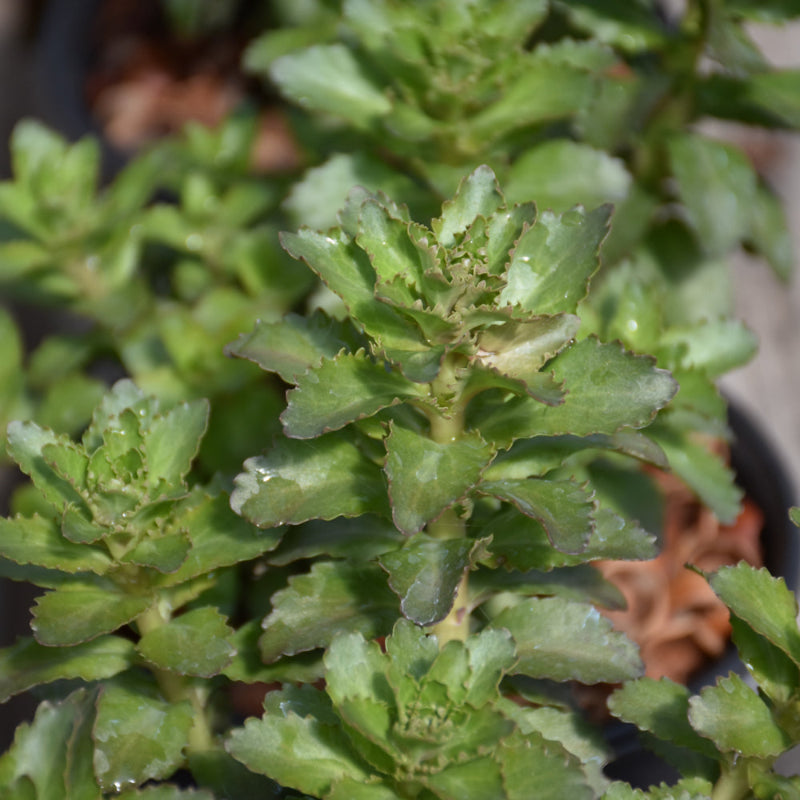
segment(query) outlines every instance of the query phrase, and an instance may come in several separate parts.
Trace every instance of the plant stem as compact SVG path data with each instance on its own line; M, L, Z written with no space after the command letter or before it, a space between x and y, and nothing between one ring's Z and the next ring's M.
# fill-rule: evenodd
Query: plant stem
M749 785L746 769L741 766L723 766L720 776L715 785L711 796L713 800L743 800L749 795Z
M188 751L201 752L215 748L214 739L206 712L206 692L189 677L156 667L152 666L150 668L165 699L172 704L180 703L185 700L189 701L193 709L193 724L188 735ZM166 612L157 603L136 618L137 627L141 636L170 622L170 613Z

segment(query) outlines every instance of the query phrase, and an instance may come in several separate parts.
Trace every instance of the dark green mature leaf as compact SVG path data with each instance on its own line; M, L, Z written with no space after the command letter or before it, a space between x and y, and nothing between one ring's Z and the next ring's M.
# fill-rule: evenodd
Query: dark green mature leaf
M243 728L235 729L226 742L226 748L231 755L255 772L269 775L283 785L318 796L325 796L335 781L344 778L365 782L370 776L370 771L351 749L326 695L318 690L308 686L300 688L288 687L281 691L268 694L265 704L265 715L260 719L249 718Z
M708 578L713 589L737 617L789 656L800 667L800 632L797 625L798 605L795 596L786 586L784 579L773 577L766 568L757 569L743 562L735 566L724 566Z
M668 146L672 170L677 181L679 194L702 246L712 255L724 255L737 246L749 234L751 209L757 195L757 180L754 170L743 153L732 146L692 134L683 134L670 139Z
M637 680L627 683L612 694L608 702L609 711L619 719L634 724L642 731L647 731L659 738L691 749L711 758L715 758L717 754L715 747L706 739L693 729L688 720L690 693L686 687L664 678L657 680L650 678L641 678Z
M560 481L531 478L523 480L507 480L481 483L480 491L511 503L524 513L538 520L544 527L553 546L557 549L569 553L578 553L584 550L595 528L594 517L595 506L590 492L572 481Z
M210 791L203 789L183 789L170 784L148 786L140 789L125 791L118 795L119 800L215 800L215 796Z
M308 317L290 314L278 322L258 321L250 334L241 334L237 341L227 346L226 352L252 361L268 372L274 372L289 383L295 383L298 376L309 369L318 367L323 359L331 359L342 350L348 348L352 337L351 332L343 323L328 317L318 310Z
M707 321L688 327L674 327L660 335L661 346L678 348L682 349L681 364L684 368L703 370L710 378L716 378L729 371L745 364L754 356L758 348L758 340L753 332L738 320L723 320Z
M153 597L145 595L126 594L118 590L75 583L47 592L38 598L32 610L33 619L31 625L38 643L51 646L77 645L113 631L130 622L152 604Z
M499 188L493 171L484 165L479 167L462 181L454 197L444 203L440 217L432 221L432 228L440 244L446 247L451 247L455 244L457 236L464 233L479 216L487 218L503 204L503 196Z
M305 107L342 117L358 127L363 127L374 118L387 114L392 108L391 102L380 88L374 84L368 72L357 60L351 51L342 44L335 43L328 45L317 45L302 51L288 54L277 59L271 64L270 77L284 94Z
M310 441L282 440L266 455L249 459L244 464L246 471L236 477L234 490L231 496L231 508L260 527L295 524L317 518L330 519L339 516L358 516L364 513L388 514L386 491L382 474L377 466L366 458L346 435L333 433Z
M357 631L370 638L388 633L400 613L397 598L387 585L386 576L377 565L361 565L338 562L318 562L313 565L309 574L292 577L287 588L276 593L272 598L273 610L263 621L264 632L259 642L262 658L267 663L274 662L283 655L291 655L327 646L336 633Z
M434 796L443 800L455 800L460 797L466 800L475 800L482 797L503 797L503 783L499 768L492 758L484 757L470 760L462 764L456 762L433 774L423 780Z
M535 225L527 230L517 242L507 273L507 284L498 298L500 305L518 306L536 315L562 313L575 314L578 302L587 295L589 278L599 267L599 248L608 231L611 207L606 205L589 212L579 207L559 215L548 212L541 214Z
M191 609L162 626L146 632L141 638L137 647L142 656L157 667L181 674L209 678L220 673L230 662L236 652L232 643L233 629L228 625L225 617L212 607Z
M97 714L93 732L95 744L94 759L95 774L104 791L116 791L123 787L139 785L150 779L162 779L168 777L184 763L183 751L186 746L194 712L188 700L172 703L159 699L148 685L131 681L104 685L97 700Z
M756 21L768 23L778 23L787 21L800 16L800 9L794 0L729 0L727 6L732 14Z
M637 677L644 671L637 647L621 633L615 632L610 622L591 605L571 602L558 598L533 598L505 610L492 621L492 628L507 628L516 641L520 660L514 671L520 674L560 681L575 680L589 684L604 682L612 683Z
M126 639L114 636L104 636L85 643L63 648L46 647L29 637L20 639L12 646L0 650L0 702L5 702L10 697L34 686L62 679L80 678L87 682L111 677L131 666L135 660L134 644Z
M113 562L104 548L76 544L64 538L58 524L52 520L37 516L28 518L18 517L0 519L0 555L19 564L32 564L73 574L80 572L105 573Z
M212 750L193 751L188 754L189 770L198 784L206 788L198 800L238 800L238 798L257 798L257 800L279 800L285 796L284 790L265 776L253 773L224 750L216 748ZM169 796L164 800L184 800L178 795L174 797ZM186 800L196 800L190 793ZM207 791L209 797L204 796ZM189 792L195 790L183 790Z
M280 417L287 435L294 438L306 439L339 429L352 422L372 415L405 399L427 398L427 393L422 386L389 369L387 365L372 360L364 351L353 354L343 353L331 360L326 360L317 368L312 369L297 378L297 386L287 394L287 408Z
M93 717L93 694L81 689L74 692L59 703L43 702L38 707L33 722L17 728L12 746L0 759L0 788L5 799L7 788L12 787L21 793L9 795L16 800L65 800L100 800L100 791L91 772L91 750L85 747L86 743L91 743L89 727Z
M571 435L613 434L625 427L639 428L651 421L657 412L669 402L677 390L677 384L668 372L654 366L652 359L627 353L618 343L604 343L591 338L578 342L558 355L549 365L557 380L564 383L568 393L560 406L546 406L530 398L515 398L500 404L488 403L482 408L479 402L474 423L485 439L501 444L536 435Z
M452 607L461 578L472 565L475 552L480 549L480 543L467 538L442 540L433 539L420 534L411 539L404 547L383 554L378 561L389 574L389 585L401 600L400 608L406 617L420 626L429 626L445 618Z
M145 538L136 546L126 553L120 562L135 564L139 566L151 567L163 573L174 573L184 563L192 545L188 533L181 531L150 538Z
M388 480L393 519L400 530L409 535L419 532L425 525L465 496L479 482L481 473L494 456L494 449L485 443L478 434L466 434L451 442L440 444L426 436L392 423L386 442L387 456L385 470Z
M757 197L752 210L751 230L746 244L765 258L778 277L787 282L790 278L796 265L793 245L784 208L778 198L763 186L759 186Z
M720 679L716 686L704 688L700 694L689 700L689 721L696 731L714 742L718 749L749 757L764 758L778 756L792 745L791 739L774 721L768 705L734 672L729 677Z

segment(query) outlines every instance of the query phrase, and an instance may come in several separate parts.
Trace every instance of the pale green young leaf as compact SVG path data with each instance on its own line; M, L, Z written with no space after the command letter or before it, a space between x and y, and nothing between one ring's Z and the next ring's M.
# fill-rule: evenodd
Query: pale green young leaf
M764 568L758 569L744 563L733 566L725 566L709 576L709 582L714 590L736 616L791 658L800 667L800 632L797 625L798 605L795 596L787 587L783 578L774 577Z
M311 687L295 688L288 687L281 691L269 693L265 705L266 714L260 719L249 718L243 727L233 730L226 742L227 751L254 772L268 775L283 785L317 796L326 796L337 779L347 778L363 782L368 781L371 771L351 749L325 693Z
M333 784L330 792L326 794L326 800L403 800L402 796L383 783L371 782L360 782L347 775Z
M494 173L488 166L483 165L479 167L462 181L454 197L444 203L440 217L432 221L432 228L439 243L446 247L451 247L456 243L457 237L466 232L472 223L480 216L487 218L500 208L504 201Z
M514 250L507 272L507 285L498 298L499 304L518 306L534 314L575 313L578 303L587 295L589 279L599 267L599 249L608 231L611 206L605 205L588 212L579 207L558 215L551 212L542 213L534 226L523 233Z
M371 462L346 435L336 432L310 441L282 440L266 455L249 459L245 463L245 472L237 476L230 503L234 511L260 527L272 527L284 524L295 524L316 518L332 519L338 516L352 517L367 513L388 514L388 504L383 476L378 466Z
M389 575L389 585L401 600L400 607L406 617L420 626L431 625L443 619L451 610L461 578L472 565L474 553L480 545L471 539L456 539L442 540L429 538L423 534L417 534L404 547L382 554L378 561Z
M103 444L106 431L118 429L120 424L117 420L128 408L141 413L143 420L148 414L152 401L148 402L146 395L132 380L123 379L116 382L104 396L101 402L94 411L91 422L82 436L82 442L86 450L90 454Z
M38 642L50 646L74 645L89 641L107 633L111 633L131 621L151 605L152 597L145 595L126 594L116 589L96 587L85 584L69 584L41 595L33 608L31 627Z
M661 334L659 346L680 348L682 354L680 358L681 366L687 369L696 369L704 371L709 377L716 378L733 369L745 365L755 354L758 348L758 342L754 333L739 320L707 320L691 327L672 327Z
M641 0L633 0L620 6L612 0L594 0L590 2L566 3L559 0L558 5L566 10L571 22L591 36L629 52L634 52L660 48L669 33L660 16L654 13L650 4Z
M692 726L700 735L712 740L720 750L747 757L766 758L778 756L792 745L791 738L775 723L768 705L734 672L726 678L721 678L715 686L704 688L700 694L689 699L689 720Z
M423 777L423 782L438 800L475 800L486 797L505 797L503 783L499 767L491 757L486 756L459 763L455 759L443 769Z
M161 699L149 684L132 680L106 684L101 691L97 701L97 714L93 732L95 744L94 759L95 774L104 791L114 791L120 788L140 785L148 780L167 778L182 765L194 713L191 704L186 700L173 703Z
M133 665L135 658L134 646L128 639L112 636L104 636L93 641L64 648L45 647L30 637L21 638L13 645L0 650L0 702L5 702L10 697L35 686L57 680L79 678L87 682L111 677Z
M602 796L602 800L709 800L713 790L713 784L708 780L701 778L683 778L670 787L665 784L650 787L646 790L634 788L626 782L620 781L613 782Z
M326 691L336 707L346 700L357 699L372 699L391 705L394 701L392 691L384 676L386 659L376 641L366 641L359 633L346 633L335 636L323 659L326 669Z
M162 626L146 632L138 642L137 649L147 661L159 668L180 674L209 678L220 673L230 662L236 652L232 642L233 629L228 625L225 617L212 607L203 607L190 610Z
M754 171L744 154L733 146L711 140L696 134L683 133L670 139L668 146L671 168L677 182L678 192L687 212L690 222L697 234L702 247L711 255L725 255L747 238L751 228L751 209L757 197L757 179Z
M512 321L505 324L488 328L479 335L477 340L478 350L475 361L504 375L534 385L541 376L540 371L547 361L556 355L573 340L580 326L580 319L570 314L560 314L552 316L540 316L521 322Z
M686 687L665 678L658 680L644 677L627 683L614 691L608 701L608 708L613 715L624 722L635 724L639 730L649 732L659 738L691 749L712 759L718 756L717 750L711 743L692 728L688 720L690 693Z
M514 669L515 673L559 681L576 680L587 684L612 683L637 677L644 671L637 647L622 634L614 631L611 623L591 605L570 602L560 598L531 598L502 612L492 620L492 628L507 628L516 642L519 661Z
M390 424L390 435L385 439L387 454L385 467L392 506L392 515L397 527L407 535L417 533L427 524L464 497L479 481L482 471L490 462L494 454L493 448L485 443L478 434L468 433L453 441L440 444L421 434L397 424Z
M507 202L511 204L534 200L539 208L559 213L579 204L591 209L608 202L617 204L623 202L627 196L632 179L623 162L602 151L568 139L553 139L526 150L513 164L506 175L503 187Z
M34 516L29 518L18 517L8 518L0 518L0 556L20 564L32 564L72 574L80 572L91 572L97 574L105 574L113 563L105 549L85 544L77 544L64 538L58 524L52 520L42 517Z
M465 703L475 708L480 708L498 697L498 688L501 680L512 668L517 658L515 645L507 631L487 629L479 634L466 640L465 645L468 652L470 672L464 686L466 691L464 697L459 699L458 703Z
M240 335L239 339L225 348L228 354L248 359L267 371L276 373L288 383L295 383L298 377L309 369L318 367L323 359L331 359L342 350L350 348L353 336L343 323L329 317L319 310L306 317L290 313L277 323L259 320L251 333Z
M204 399L178 405L155 417L143 432L148 481L150 487L160 487L163 483L168 487L181 486L198 451L200 442L207 428L209 412L209 402Z
M755 202L751 210L752 215L750 235L745 243L757 253L763 256L778 277L787 282L791 278L795 265L795 255L785 210L779 198L763 185L759 185Z
M551 542L556 549L569 553L579 553L585 549L595 529L594 515L595 505L588 490L571 481L531 478L522 480L484 481L479 488L480 492L511 503L525 514L538 520L544 527Z
M350 49L341 44L336 43L328 45L315 45L303 51L288 54L277 59L271 65L270 76L285 96L308 108L342 117L359 128L367 126L374 118L383 116L391 110L392 104L382 89L373 82L368 72L358 61Z
M399 615L399 605L397 598L387 585L385 575L377 565L360 565L341 562L318 562L313 565L309 573L292 577L287 588L279 591L272 598L273 611L262 621L264 632L258 644L265 663L272 663L283 655L293 655L329 645L334 636L340 632L358 632L368 638L386 635Z
M343 353L298 377L296 387L287 394L287 408L281 416L286 434L294 438L308 439L343 427L351 422L371 416L381 410L404 400L427 398L427 393L422 386L387 368L385 364L374 361L362 351L354 354Z
M546 740L539 734L533 732L524 736L518 732L499 743L497 755L503 777L504 797L510 800L528 800L532 797L542 800L590 800L596 796L579 760L568 752L560 743Z
M189 552L192 548L192 542L188 533L184 531L176 531L161 535L143 538L135 547L126 552L125 556L120 558L120 562L146 567L150 567L163 573L174 573L185 561Z
M394 624L391 635L386 638L385 644L389 662L386 672L387 678L396 696L398 705L404 707L413 703L419 692L419 684L437 657L439 652L437 637L429 634L402 616Z

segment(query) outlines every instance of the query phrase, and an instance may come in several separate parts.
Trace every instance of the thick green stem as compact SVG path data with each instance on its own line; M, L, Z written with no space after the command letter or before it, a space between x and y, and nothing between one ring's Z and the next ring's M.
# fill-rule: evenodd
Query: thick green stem
M721 774L715 785L711 796L713 800L742 800L749 796L750 789L746 766L743 764L737 766L723 767Z
M155 667L150 668L165 699L173 704L188 700L193 708L193 724L188 736L188 750L196 752L201 752L213 749L215 745L206 710L207 693L203 687L199 686L193 678ZM170 619L170 613L156 604L136 618L136 623L141 636L168 623Z

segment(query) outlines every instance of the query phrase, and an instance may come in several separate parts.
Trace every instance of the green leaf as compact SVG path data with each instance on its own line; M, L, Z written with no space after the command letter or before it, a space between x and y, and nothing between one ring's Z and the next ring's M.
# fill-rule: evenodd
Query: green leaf
M94 761L95 774L104 791L117 791L122 787L143 784L146 780L167 778L184 763L183 751L188 742L188 736L193 720L194 711L188 701L172 703L159 699L148 685L130 681L104 685L97 701L97 714L93 732L95 744Z
M519 397L499 403L489 400L483 408L479 398L474 423L486 440L501 444L536 435L571 435L613 434L625 427L642 428L671 400L677 389L677 384L669 373L654 366L652 359L627 353L618 343L605 343L589 338L578 342L561 353L549 363L556 380L565 384L567 393L563 403L557 406L546 406L528 397Z
M483 798L508 796L503 794L503 783L499 768L492 758L484 757L470 760L463 763L451 763L439 772L435 772L424 779L434 796L443 800L479 800Z
M428 437L396 424L391 424L390 433L386 440L387 457L385 467L392 506L392 515L397 527L407 535L417 533L427 524L464 497L478 483L482 471L491 461L494 451L478 434L466 434L450 442L439 444Z
M794 272L795 262L795 255L785 210L780 200L769 189L759 185L756 200L751 210L752 216L750 233L747 243L751 248L764 257L779 278L787 282Z
M135 659L134 645L126 639L113 636L105 636L86 643L64 648L45 647L29 637L20 639L12 646L0 650L0 702L5 702L10 697L34 686L58 680L79 678L87 682L111 677L131 666Z
M734 672L729 677L720 679L716 686L704 688L699 695L689 699L689 720L693 728L700 734L712 740L720 750L748 757L765 758L777 756L790 747L792 742L789 736L777 726L766 703Z
M621 6L612 0L580 0L567 3L559 1L557 5L565 10L571 22L587 34L598 40L618 47L625 52L635 53L644 50L657 49L663 44L668 32L660 16L654 12L650 3L634 0Z
M544 527L553 546L557 549L569 553L578 553L584 550L595 528L594 519L595 506L590 492L571 481L560 481L532 478L524 480L509 480L481 483L480 492L510 502L525 514L538 520Z
M169 486L181 485L198 451L200 440L206 431L208 423L209 405L208 401L203 399L175 406L162 415L157 416L144 431L144 445L149 485L155 487L162 481Z
M400 608L406 617L420 626L429 626L445 618L452 608L461 579L472 564L475 551L480 548L480 544L471 539L445 540L433 539L419 533L402 548L385 553L379 558L379 562L389 575L389 585L401 600Z
M14 784L21 793L10 797L35 800L61 800L68 798L78 800L100 800L100 791L91 773L91 753L85 749L86 742L91 742L89 729L94 715L92 706L93 694L81 689L72 693L60 702L54 703L46 701L38 706L33 722L17 728L12 746L0 759L0 788L4 789ZM28 794L22 786L34 787Z
M300 52L287 54L275 60L270 68L270 76L285 96L310 109L329 113L346 119L358 127L364 127L374 118L387 114L392 108L391 103L382 90L371 80L368 72L357 60L350 50L343 45L336 43L328 45L316 45Z
M660 346L681 348L683 352L680 361L683 368L703 370L710 378L716 378L733 369L745 365L755 354L758 348L758 340L754 333L741 322L737 320L708 321L689 327L674 327L662 333Z
M507 285L498 297L500 305L518 306L537 315L565 313L574 314L578 303L587 295L589 279L599 267L599 248L607 233L611 210L611 206L602 206L590 212L577 208L558 215L548 212L542 213L535 225L528 229L517 242L507 273Z
M135 564L139 566L151 567L163 573L174 573L185 561L192 546L189 536L184 530L173 533L143 539L140 543L126 553L120 562Z
M286 434L293 438L308 439L339 429L352 422L372 415L405 399L426 398L428 393L420 386L388 368L385 364L374 361L363 352L353 354L343 353L331 360L324 360L320 367L311 370L297 378L297 386L287 394L287 408L281 416Z
M727 6L733 15L745 17L754 21L769 23L781 23L800 16L800 9L793 0L729 0Z
M153 785L137 790L125 791L118 795L119 800L216 800L211 792L201 789L182 789L175 785L163 784L161 785Z
M234 800L238 798L258 798L258 800L278 800L284 796L283 790L275 783L264 776L253 773L221 748L211 750L195 751L188 753L189 770L198 784L213 792L213 795L203 789L197 800ZM173 797L169 796L163 800L184 800L180 794ZM182 790L189 793L187 800L195 800L191 792L197 790ZM172 790L179 791L174 786L164 786Z
M283 655L292 655L328 645L336 633L356 631L369 638L387 634L400 613L396 597L388 587L384 573L375 565L348 564L341 562L318 562L313 565L309 574L291 577L287 588L276 593L272 598L273 609L263 622L264 632L259 642L262 658L267 663L274 662Z
M386 491L382 474L377 466L366 458L345 434L332 433L310 441L282 440L267 455L248 459L244 464L246 471L236 477L234 490L231 496L231 508L260 527L294 524L317 518L330 519L339 516L358 516L365 513L388 514Z
M693 441L686 432L677 430L666 424L660 424L660 420L648 429L648 434L663 450L667 456L671 469L699 496L703 503L713 510L723 524L732 524L739 514L743 492L734 482L734 474L721 458L711 452L704 444Z
M335 781L346 778L364 782L371 776L368 769L349 748L348 741L330 707L330 702L323 692L308 686L299 689L289 688L268 694L265 704L266 714L260 719L248 719L243 728L235 729L226 742L228 752L254 772L266 774L285 786L318 796L326 796Z
M578 204L591 209L608 202L619 204L626 199L632 181L623 161L586 145L566 139L553 139L528 149L513 163L505 177L503 191L509 205L534 200L539 208L556 212L563 212Z
M348 336L344 324L328 317L317 309L309 318L290 313L279 322L257 321L254 330L248 334L241 334L238 340L226 348L226 353L251 360L267 372L275 372L288 383L295 383L298 376L310 369L318 367L323 359L331 359L343 349L348 348L352 335Z
M38 643L51 646L74 645L89 641L103 634L110 633L130 622L152 604L152 597L123 593L117 590L74 584L50 591L38 597L32 612L33 618L31 625Z
M643 668L636 646L622 634L614 631L610 622L591 605L566 601L559 598L533 598L505 610L492 621L492 628L507 628L516 641L519 661L514 671L520 674L560 681L575 680L588 684L627 680L641 675Z
M567 314L537 317L521 322L511 322L489 328L478 336L478 353L475 360L482 365L495 370L501 374L535 386L542 377L540 371L546 362L556 355L573 340L580 326L580 318Z
M690 223L696 231L701 246L711 255L725 255L747 237L751 227L751 209L756 200L757 188L756 176L745 155L739 150L729 145L694 134L683 134L670 139L668 146L671 167L677 183L679 195L686 208Z
M657 680L650 678L641 678L626 684L615 691L608 700L608 708L614 716L626 722L634 724L642 731L648 731L658 738L689 748L710 758L716 758L718 754L713 745L693 729L688 720L690 693L686 687L664 678Z
M236 651L232 644L233 629L229 627L225 617L214 608L206 607L190 610L159 627L145 632L137 646L141 655L156 667L180 674L209 678L220 673L230 662Z
M479 167L462 181L453 198L444 203L440 217L432 221L432 228L440 244L448 248L455 245L457 236L463 234L478 217L489 218L503 203L503 196L498 186L494 172L486 165Z
M744 563L722 567L708 578L713 589L737 617L789 656L800 667L800 631L797 626L798 606L795 596L787 587L783 578L773 577L765 568L757 569Z
M0 555L19 564L32 564L72 574L82 572L105 573L113 563L104 549L97 548L84 544L76 544L64 538L58 525L52 520L37 516L28 518L18 517L0 519Z
M597 796L589 784L578 759L568 753L559 743L545 740L542 736L534 733L524 736L517 732L501 742L498 748L497 759L501 766L505 791L504 797L510 800L527 800L532 797L542 800L574 800L588 800Z

